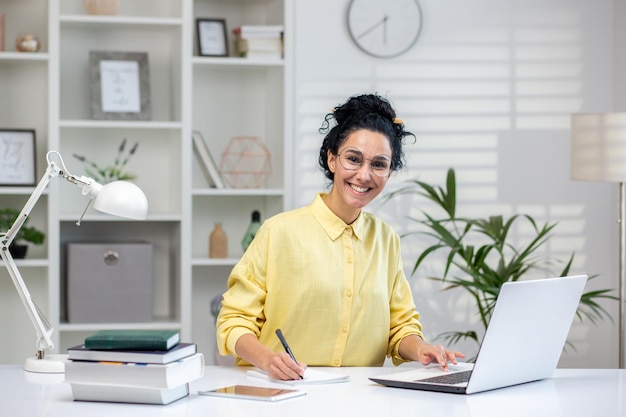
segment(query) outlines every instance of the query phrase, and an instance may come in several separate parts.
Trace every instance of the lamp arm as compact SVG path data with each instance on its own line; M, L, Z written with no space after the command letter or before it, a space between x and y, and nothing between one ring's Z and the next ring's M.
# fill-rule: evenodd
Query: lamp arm
M35 329L37 336L36 347L37 345L37 357L42 359L45 350L54 348L54 344L51 338L53 329L48 321L43 314L35 304L13 259L7 246L3 244L0 251L0 256L4 261L6 266L29 317Z
M13 224L2 238L2 243L8 246L10 245L23 225L26 221L32 210L47 187L52 178L61 175L63 171L53 162L50 162L45 173L38 184Z
M37 186L13 224L5 234L0 237L0 256L3 260L6 266L18 293L33 325L37 335L37 340L36 344L38 351L38 356L43 357L45 349L54 349L54 344L51 338L53 330L48 321L38 308L34 303L31 296L10 252L9 247L23 225L26 221L31 211L43 193L52 178L61 175L63 171L53 162L49 162L47 169Z

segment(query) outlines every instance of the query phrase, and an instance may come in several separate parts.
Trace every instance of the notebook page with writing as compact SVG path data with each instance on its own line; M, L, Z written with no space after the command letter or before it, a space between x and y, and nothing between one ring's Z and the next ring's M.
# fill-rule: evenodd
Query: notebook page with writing
M265 371L258 369L247 370L247 375L250 377L259 378L279 383L283 383L291 385L316 384L324 384L345 382L349 380L349 376L344 374L340 374L328 372L308 367L305 371L303 379L297 380L281 380L271 379Z

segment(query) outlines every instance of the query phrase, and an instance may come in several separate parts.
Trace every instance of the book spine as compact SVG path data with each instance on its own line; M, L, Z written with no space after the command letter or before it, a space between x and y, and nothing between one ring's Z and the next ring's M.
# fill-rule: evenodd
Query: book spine
M189 388L188 384L183 384L174 388L166 389L135 387L108 385L86 384L71 384L74 400L79 401L118 402L127 403L154 404L159 404L163 405L168 404L189 394Z
M134 340L113 339L109 340L85 340L85 347L89 349L124 350L168 350L167 341L159 340L152 340L148 339L142 340Z
M104 362L126 362L147 363L164 364L179 360L197 353L197 344L183 343L168 351L156 350L148 351L118 350L98 350L82 348L68 348L67 352L69 360Z
M273 26L244 26L238 27L232 30L233 34L239 37L244 38L280 38L284 30L282 26Z
M192 137L195 151L202 169L208 182L211 187L220 188L224 188L224 183L216 164L210 153L209 149L202 136L199 131L194 131Z
M69 383L111 385L151 388L171 388L189 382L202 376L204 372L204 358L201 352L173 363L165 365L155 364L126 363L112 362L68 361L65 365L65 381Z

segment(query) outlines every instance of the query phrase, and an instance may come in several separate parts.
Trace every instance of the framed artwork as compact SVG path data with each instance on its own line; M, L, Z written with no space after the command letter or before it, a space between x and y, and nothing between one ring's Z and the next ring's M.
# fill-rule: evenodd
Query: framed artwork
M214 19L200 18L196 20L197 26L197 31L198 51L200 56L228 57L228 48L226 24L225 19Z
M36 159L35 136L35 130L29 129L0 129L0 186L33 186L36 182Z
M92 96L91 107L93 119L102 120L150 120L150 92L148 54L141 52L128 52L90 51L90 77L92 89Z

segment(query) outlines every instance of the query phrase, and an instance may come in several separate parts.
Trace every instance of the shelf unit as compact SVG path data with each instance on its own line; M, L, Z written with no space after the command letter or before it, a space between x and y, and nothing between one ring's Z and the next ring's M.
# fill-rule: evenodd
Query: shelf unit
M16 98L0 102L0 128L35 128L37 140L37 179L44 173L47 150L59 150L70 173L82 175L86 167L71 155L78 154L104 164L112 161L122 139L140 145L126 168L137 176L135 182L145 191L149 202L149 218L142 222L119 219L89 211L79 228L75 224L87 202L72 186L53 180L31 214L29 223L46 230L46 244L29 248L28 258L17 262L35 301L56 330L53 336L58 353L80 342L93 331L109 328L171 328L180 330L182 339L196 341L210 364L215 346L213 320L209 310L211 298L225 290L227 275L242 253L241 242L253 210L260 210L263 219L291 207L288 160L292 149L287 138L292 123L286 109L292 109L290 87L291 78L289 23L292 0L124 0L115 16L86 15L80 0L24 0L19 2L0 0L0 11L7 15L6 50L0 52L0 96ZM140 240L154 244L154 320L146 323L72 323L67 320L64 271L65 246L68 242L135 241ZM149 121L91 120L90 107L89 50L147 52L149 57L151 116ZM193 153L191 132L200 130L217 162L231 137L249 134L261 137L271 154L272 171L263 189L209 189ZM200 57L197 53L195 19L203 17L225 18L232 52L232 28L244 24L285 24L285 59L271 62L232 57L220 58ZM34 333L6 271L0 269L0 313L15 315L14 323L0 323L0 331L10 334L15 343L0 349L0 353L9 363L21 363L34 349ZM229 237L228 259L208 259L208 239L214 223L221 222ZM22 207L35 187L0 187L0 206ZM43 48L37 53L15 53L10 40L25 30L39 35Z
M291 109L289 83L291 79L289 18L291 11L290 0L194 0L193 5L194 25L193 29L192 88L192 125L206 140L214 159L218 160L232 138L238 136L256 136L262 139L270 152L272 172L262 189L217 189L209 188L195 159L192 168L191 211L192 221L191 242L192 308L192 336L203 352L212 354L215 348L215 337L213 324L207 326L207 319L212 320L210 313L210 300L225 290L228 274L242 254L241 241L250 222L252 210L259 210L263 220L290 207L287 156L291 150L287 132L291 131L291 118L287 114L287 109ZM233 57L234 37L231 30L241 25L265 25L284 25L285 59L278 61L265 61ZM225 18L227 28L230 56L222 58L198 56L195 32L195 21L199 18ZM208 259L208 240L215 223L222 223L228 237L228 259Z

